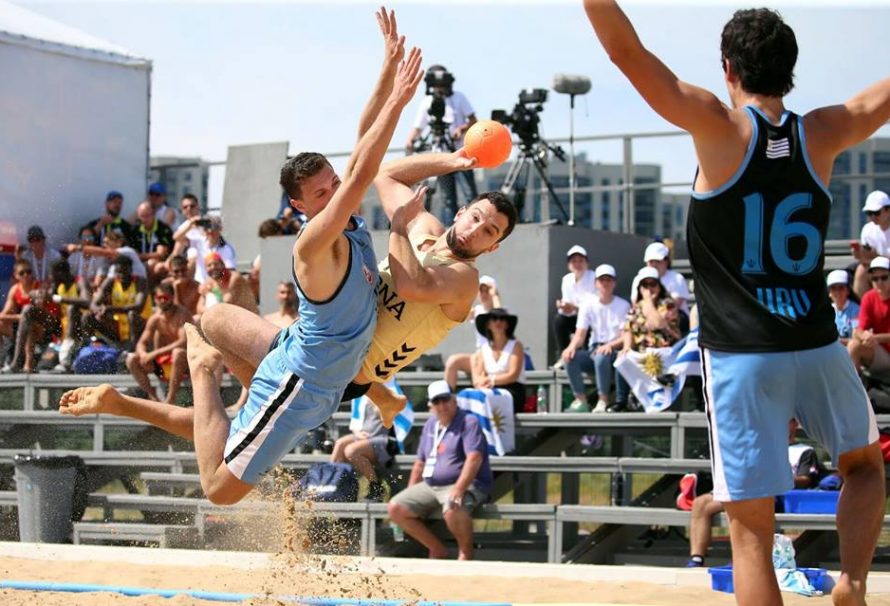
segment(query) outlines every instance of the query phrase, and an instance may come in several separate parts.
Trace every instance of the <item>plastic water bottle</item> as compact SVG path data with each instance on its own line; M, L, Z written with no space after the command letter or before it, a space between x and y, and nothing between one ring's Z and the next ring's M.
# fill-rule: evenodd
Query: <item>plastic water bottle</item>
M539 385L537 389L536 396L537 403L536 404L536 408L538 413L548 413L547 400L547 391L544 385Z
M390 521L390 526L393 533L393 538L395 542L403 542L405 538L403 529L394 522Z

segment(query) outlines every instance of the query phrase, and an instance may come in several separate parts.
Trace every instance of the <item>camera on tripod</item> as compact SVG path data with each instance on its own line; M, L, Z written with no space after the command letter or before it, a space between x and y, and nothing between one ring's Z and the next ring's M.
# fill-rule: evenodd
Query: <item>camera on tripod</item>
M543 89L534 88L521 90L518 97L518 101L509 114L506 110L493 110L490 118L508 126L519 138L522 145L530 147L540 141L539 127L540 119L539 113L543 110L543 104L547 101L548 89Z
M428 111L430 128L436 134L442 135L448 129L444 117L446 108L445 99L453 94L453 85L455 78L444 66L434 65L427 70L424 80L426 87L426 95L433 97Z

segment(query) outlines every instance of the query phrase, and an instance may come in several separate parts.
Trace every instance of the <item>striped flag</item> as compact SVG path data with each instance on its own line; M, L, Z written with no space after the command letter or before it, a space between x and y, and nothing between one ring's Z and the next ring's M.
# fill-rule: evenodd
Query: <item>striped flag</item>
M783 157L790 157L790 144L787 138L773 140L769 138L765 152L767 159L775 159Z
M492 389L463 389L457 395L458 406L477 417L488 444L489 455L496 456L501 456L515 449L515 421L513 411L513 399L511 393L502 389L494 388Z
M405 453L404 442L412 426L414 419L414 411L412 403L408 401L405 408L397 415L394 421L394 430L400 453ZM367 395L353 399L351 403L351 416L349 426L350 431L357 432L362 430L365 416L368 412L368 407L371 402ZM391 378L383 384L396 393L405 395L395 379ZM376 407L372 405L371 414L379 414Z

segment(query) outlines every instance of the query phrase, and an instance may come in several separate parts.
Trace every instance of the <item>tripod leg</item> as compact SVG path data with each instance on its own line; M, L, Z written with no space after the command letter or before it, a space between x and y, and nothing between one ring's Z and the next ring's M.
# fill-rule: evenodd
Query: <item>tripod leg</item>
M532 159L533 163L542 182L545 186L549 194L551 200L559 210L564 221L568 222L569 217L567 212L555 191L552 184L548 178L543 163L536 157Z

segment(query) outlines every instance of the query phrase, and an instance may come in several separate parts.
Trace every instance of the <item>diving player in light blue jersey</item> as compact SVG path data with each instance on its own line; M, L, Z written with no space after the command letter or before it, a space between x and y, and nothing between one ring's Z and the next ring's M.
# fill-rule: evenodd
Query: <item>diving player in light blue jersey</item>
M188 352L195 403L194 409L185 409L122 395L108 385L71 391L62 396L59 410L64 414L111 413L143 420L177 435L194 440L202 487L208 499L217 504L233 504L245 496L262 475L298 444L306 433L323 422L336 409L347 384L356 375L373 334L376 320L376 260L364 222L354 215L376 174L402 111L413 96L422 77L420 50L415 48L405 55L404 38L398 35L394 13L381 9L376 16L386 43L386 55L379 81L361 117L358 143L349 160L343 184L321 154L301 154L289 160L281 170L281 181L293 207L310 217L293 247L293 271L300 297L300 320L284 331L247 310L224 304L215 305L201 317L202 336L194 326L187 326ZM231 424L220 397L219 378L224 363L250 391L248 401Z

